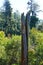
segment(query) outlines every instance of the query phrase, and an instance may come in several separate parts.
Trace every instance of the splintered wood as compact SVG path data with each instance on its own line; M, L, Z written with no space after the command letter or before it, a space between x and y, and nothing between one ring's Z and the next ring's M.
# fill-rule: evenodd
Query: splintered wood
M21 65L28 65L28 15L27 13L26 18L25 20L24 14L24 12L21 16L21 32L22 36L21 45L22 46L21 51Z

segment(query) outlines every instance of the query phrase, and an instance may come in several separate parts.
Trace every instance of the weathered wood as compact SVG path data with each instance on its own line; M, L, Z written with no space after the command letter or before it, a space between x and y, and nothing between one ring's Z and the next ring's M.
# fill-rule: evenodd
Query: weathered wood
M29 38L30 26L29 27L30 23L30 13L29 11L26 15L26 19L25 26L26 32L26 36L27 48L27 65L28 65L28 46Z
M28 56L27 51L27 46L26 35L26 31L25 24L24 13L21 15L21 26L22 38L21 43L22 41L22 51L21 55L22 53L21 57L22 55L21 61L21 65L27 65L28 61L27 63L27 54Z
M31 11L29 11L26 15L26 19L24 19L24 12L21 16L21 30L22 34L21 32L22 36L22 41L21 39L22 45L21 44L22 48L21 55L22 53L21 58L21 65L28 65L28 40L30 29L30 25L29 27L30 23L30 15Z

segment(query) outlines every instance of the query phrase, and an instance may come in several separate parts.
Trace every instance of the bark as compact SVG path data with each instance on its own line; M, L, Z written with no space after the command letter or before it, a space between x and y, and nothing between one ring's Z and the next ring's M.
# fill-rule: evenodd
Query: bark
M21 17L21 30L22 34L21 32L22 36L22 41L21 39L22 44L21 42L22 46L21 44L22 48L21 55L22 53L21 58L21 65L28 65L28 61L26 60L28 60L27 55L28 55L27 50L28 52L27 45L27 39L26 35L27 37L26 32L26 30L25 23L26 25L24 17L24 12Z

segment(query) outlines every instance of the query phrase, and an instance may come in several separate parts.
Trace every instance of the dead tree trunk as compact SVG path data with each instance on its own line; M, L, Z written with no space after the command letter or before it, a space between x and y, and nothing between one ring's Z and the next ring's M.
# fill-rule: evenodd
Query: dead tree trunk
M28 65L27 58L28 53L27 52L27 41L26 37L27 39L26 34L26 30L25 23L24 14L22 14L21 19L21 26L22 30L21 28L22 32L22 42L21 40L22 44L22 51L21 55L22 53L21 57L22 55L21 61L21 65Z
M26 40L27 38L26 42L27 40L27 46L28 46L28 40L30 29L30 10L26 15L26 20L25 24L26 32ZM27 48L28 48L28 47L27 47Z
M30 30L30 25L29 27L30 21L30 12L31 14L30 10L26 15L26 21L24 18L24 12L21 16L21 26L22 38L21 43L22 41L22 50L21 55L22 53L21 58L21 65L28 65L28 38Z
M28 49L29 45L28 47L29 38L30 28L30 13L29 11L26 15L26 19L25 26L26 32L26 36L27 48L27 65L28 65Z

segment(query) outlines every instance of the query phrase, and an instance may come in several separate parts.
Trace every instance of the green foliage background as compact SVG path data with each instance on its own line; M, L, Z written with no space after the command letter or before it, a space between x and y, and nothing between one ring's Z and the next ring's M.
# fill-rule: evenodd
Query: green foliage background
M21 17L19 12L17 11L12 13L12 10L9 0L5 0L5 2L3 6L5 7L1 9L4 9L0 11L0 65L20 65L21 63ZM36 26L38 19L36 16L35 14L35 16L31 16L30 24L30 28L29 41L28 46L29 44L28 49L28 64L31 65L43 65L43 25L39 26L38 30L37 31ZM42 31L39 31L40 30Z
M12 37L6 37L3 31L0 31L0 65L10 65L15 64L19 65L21 61L21 36L16 35L12 35ZM42 32L37 30L38 29L32 28L30 32L30 37L28 38L30 38L29 42L28 53L28 61L29 65L43 65L43 33Z
M32 30L30 32L30 43L28 53L30 54L28 55L29 61L29 65L43 65L43 33L42 32L37 30L38 29L32 28Z
M21 49L21 43L20 45L21 41L21 36L18 36L14 35L16 36L12 35L12 38L8 37L5 37L5 35L3 31L0 31L0 65L11 65L15 63L18 64L20 61Z

